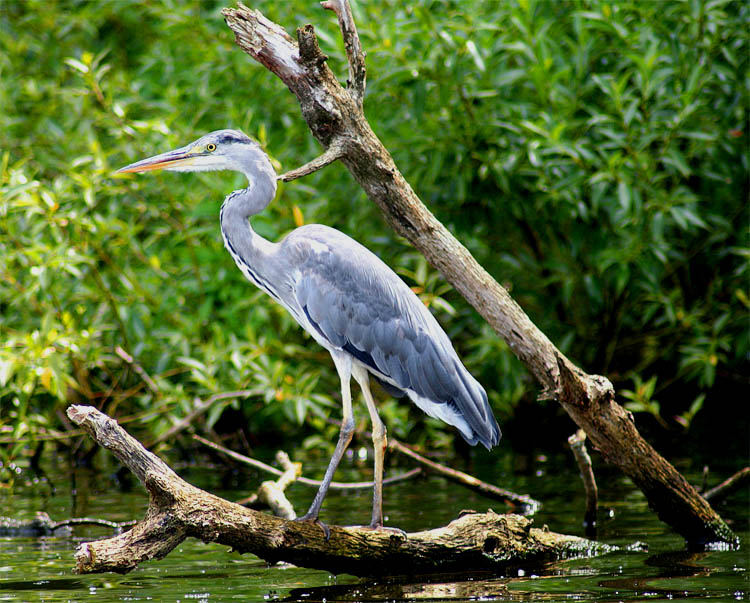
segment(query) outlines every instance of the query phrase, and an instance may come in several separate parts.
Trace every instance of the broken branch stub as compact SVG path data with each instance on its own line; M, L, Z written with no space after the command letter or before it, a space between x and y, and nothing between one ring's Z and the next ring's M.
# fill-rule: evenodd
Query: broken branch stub
M342 88L326 63L326 56L321 52L312 25L306 25L297 29L298 44L279 26L269 21L258 10L251 10L240 3L237 8L226 8L222 12L240 48L279 77L297 98L303 115L314 137L327 149L335 141L343 150L341 160L371 200L379 206L390 226L399 234L407 238L485 319L542 385L542 395L556 399L606 459L618 466L644 492L657 515L690 542L699 545L714 541L737 542L737 538L722 519L670 463L662 457L641 437L628 414L614 400L614 387L605 377L587 374L567 359L533 323L509 294L423 204L398 169L390 155L371 128L355 95ZM351 15L347 0L325 0L332 8L345 6ZM347 30L342 26L344 41L356 35L356 30Z

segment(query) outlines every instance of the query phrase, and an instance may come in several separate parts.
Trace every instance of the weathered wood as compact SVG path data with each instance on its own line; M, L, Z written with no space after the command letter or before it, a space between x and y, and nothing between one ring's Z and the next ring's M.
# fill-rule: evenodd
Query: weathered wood
M187 537L224 544L241 553L250 552L269 562L285 561L301 566L361 576L378 576L404 573L404 567L412 573L488 570L497 571L510 565L531 564L563 558L607 552L611 547L583 539L532 527L532 521L517 515L499 515L492 512L467 514L438 529L402 535L356 527L330 526L330 539L326 540L323 531L317 523L288 520L251 510L208 493L183 481L160 459L148 451L113 420L93 407L71 406L67 411L68 417L93 437L100 445L109 450L140 479L151 496L145 517L130 530L113 538L80 544L76 552L76 573L87 573L109 571L125 573L147 560L163 558Z
M596 533L598 497L598 490L593 471L591 459L586 449L585 443L586 435L582 429L580 429L568 438L568 442L578 466L584 486L586 497L586 508L583 522L587 537L592 538L596 538Z
M284 451L279 451L276 455L276 461L284 468L284 473L280 476L278 480L268 480L263 482L259 488L258 493L258 499L260 503L267 505L275 516L287 519L295 519L296 515L293 506L286 496L284 490L300 476L302 467L300 463L293 463Z
M378 205L390 226L414 245L490 324L542 385L544 397L556 398L605 458L619 467L644 493L660 518L694 545L714 541L737 542L737 538L721 518L672 465L657 453L638 433L631 415L615 402L613 385L605 377L587 374L567 359L533 323L504 288L492 278L423 204L397 168L392 158L370 127L357 96L340 86L318 45L313 26L306 25L297 29L297 43L278 25L240 3L237 8L223 9L223 14L240 48L279 77L297 98L303 115L314 137L327 149L332 146L342 153L341 160L371 200ZM358 69L352 62L364 59L352 56L357 46L347 43L350 71ZM352 30L344 33L345 38L357 34Z

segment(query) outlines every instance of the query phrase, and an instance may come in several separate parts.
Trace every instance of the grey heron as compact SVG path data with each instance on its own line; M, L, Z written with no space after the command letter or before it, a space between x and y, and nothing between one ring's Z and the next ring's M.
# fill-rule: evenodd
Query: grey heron
M412 290L380 258L346 235L327 226L311 224L296 228L277 244L263 238L253 231L249 219L264 210L275 196L277 177L269 158L259 144L240 131L227 129L212 132L185 146L123 167L117 172L143 172L152 170L193 171L229 170L243 173L249 185L228 195L220 208L220 226L225 246L244 276L284 307L311 337L329 351L340 378L343 415L338 441L317 494L303 519L319 522L319 512L336 469L352 437L354 426L350 381L352 377L359 384L371 419L374 450L374 484L371 529L383 528L382 503L383 462L386 445L386 429L378 413L369 385L370 375L392 395L406 396L427 414L454 426L470 445L481 443L489 449L499 441L500 430L488 402L486 392L464 367L445 332Z

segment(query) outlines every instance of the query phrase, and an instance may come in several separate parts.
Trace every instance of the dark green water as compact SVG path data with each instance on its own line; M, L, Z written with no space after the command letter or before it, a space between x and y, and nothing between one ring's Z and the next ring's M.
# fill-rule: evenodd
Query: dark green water
M406 584L371 581L285 566L270 567L253 556L229 553L225 547L188 540L164 560L150 562L126 576L112 574L79 576L72 573L74 548L80 541L108 533L103 529L79 529L73 537L34 539L0 539L0 601L256 601L279 600L308 601L385 601L404 600L445 601L480 600L539 601L654 601L684 599L715 601L749 600L748 549L693 554L685 552L683 541L653 516L640 493L615 471L597 466L601 504L599 540L624 547L639 542L648 545L589 559L570 560L500 576L450 576L430 582L416 581ZM63 466L46 466L50 480L36 479L22 473L13 491L0 489L0 515L26 519L43 510L56 520L72 516L93 516L118 521L141 517L147 498L138 483L124 493L114 479L115 464L104 469L71 471ZM523 459L480 453L472 470L485 479L541 499L545 505L534 521L555 531L584 535L581 524L584 502L581 484L571 458ZM490 501L436 477L427 477L388 487L385 493L386 522L409 531L438 526L454 518L463 509L504 511L501 503ZM230 499L240 499L267 477L245 470L178 468L181 475L195 484ZM367 523L370 510L370 491L344 494L332 491L325 504L323 519L331 523ZM744 546L748 541L748 493L744 491L718 508L739 534ZM369 461L350 460L336 478L351 480L368 479ZM315 491L297 484L288 493L298 511L304 511ZM319 463L305 466L308 475L320 469Z

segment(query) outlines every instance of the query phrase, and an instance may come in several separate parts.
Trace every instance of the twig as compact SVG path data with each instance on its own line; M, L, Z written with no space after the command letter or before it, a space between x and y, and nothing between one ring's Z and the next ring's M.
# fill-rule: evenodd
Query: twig
M276 475L281 476L283 472L263 462L233 451L204 438L198 435L192 435L195 440L209 447L222 453L239 462ZM342 482L332 481L330 485L330 489L353 490L373 488L373 481L353 482ZM410 479L420 474L421 470L418 467L405 473L387 478L383 479L383 485L387 485ZM301 484L316 488L320 486L320 481L307 478L301 476L296 481Z
M75 525L94 525L112 528L118 534L122 532L124 528L129 528L135 525L138 521L131 520L120 522L116 522L103 519L86 517L80 518L71 518L54 523L52 529L56 530L63 527L67 527Z
M203 401L198 401L190 412L182 419L162 434L149 443L148 446L152 447L166 440L170 439L191 425L194 420L209 409L215 403L221 400L231 399L243 397L258 396L263 394L263 390L259 389L251 389L226 392L215 394Z
M121 346L117 345L115 348L116 355L118 356L131 366L133 369L141 378L146 384L149 389L153 394L158 395L159 393L159 388L153 380L143 368L135 361L133 357L124 350Z
M582 429L578 429L575 433L568 438L568 442L578 465L581 477L583 482L586 495L586 509L583 523L587 537L596 538L596 525L598 498L598 490L593 471L591 460L585 445L586 435Z
M333 11L337 16L347 55L349 75L347 88L358 107L362 110L366 81L366 70L365 57L353 17L349 0L326 0L320 3L323 8Z
M709 469L709 465L704 465L702 471L701 484L699 488L698 487L698 492L701 493L705 492L708 488Z
M293 506L286 496L284 490L292 483L300 477L302 468L301 463L293 463L285 452L279 450L276 455L276 459L285 471L276 481L270 480L263 482L259 488L258 493L258 500L269 507L275 516L287 519L295 519L296 515Z
M277 180L288 182L310 174L341 158L345 152L345 148L343 143L340 139L335 139L324 153L300 167L289 171L281 175L277 176Z
M132 527L137 521L116 522L104 519L84 517L80 518L70 518L56 522L51 519L46 512L38 512L32 520L17 520L0 516L0 537L31 537L48 536L60 529L77 525L95 525L107 527L113 529L116 534L120 534L126 528Z
M750 481L750 467L745 467L713 488L707 491L702 495L704 499L709 500L715 503L724 499L736 490L743 486Z
M411 448L396 440L390 439L388 445L390 449L405 455L418 462L432 471L441 475L454 482L462 485L487 497L503 501L513 506L520 506L522 515L533 515L540 509L541 503L527 495L521 495L485 482L464 472L453 469L422 456Z

